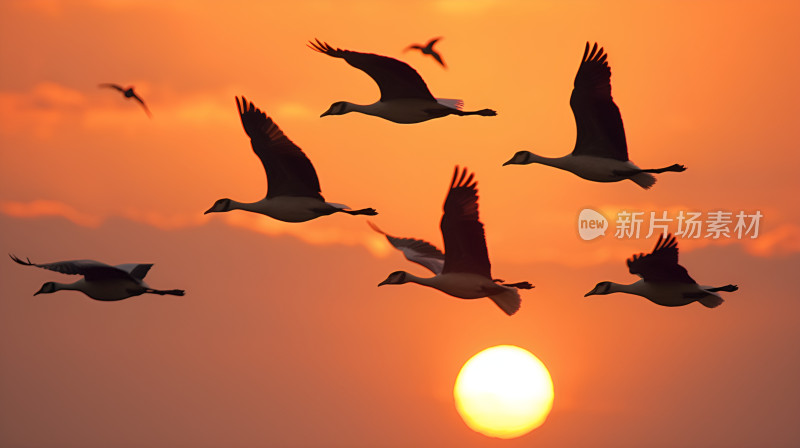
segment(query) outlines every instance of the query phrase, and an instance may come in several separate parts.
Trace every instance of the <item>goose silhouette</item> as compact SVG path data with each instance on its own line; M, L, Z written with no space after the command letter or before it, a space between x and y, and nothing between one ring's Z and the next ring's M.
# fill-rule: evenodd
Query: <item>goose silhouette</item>
M9 255L18 265L33 266L70 275L82 275L83 278L73 283L46 282L34 295L56 292L62 290L78 290L93 299L100 301L116 301L144 294L170 295L183 296L184 290L175 289L169 290L160 290L151 288L143 281L153 264L125 264L114 266L92 260L74 260L40 264L33 263L28 259L24 261L13 255Z
M404 52L409 50L414 49L420 50L423 55L429 55L435 59L443 68L447 68L442 58L440 53L433 49L434 44L436 44L442 37L438 37L432 39L424 46L417 44L413 44L407 47Z
M237 106L244 129L250 138L253 150L261 161L267 176L268 187L266 197L253 203L245 203L226 198L217 200L204 214L226 212L237 209L265 215L284 222L302 222L339 212L355 215L377 215L376 211L371 208L351 210L345 205L325 201L322 195L317 174L311 162L299 147L289 140L271 118L242 96L241 102L236 96Z
M587 41L581 64L575 79L570 101L577 127L577 139L572 153L562 157L552 158L540 156L528 151L519 151L502 165L539 163L568 171L582 178L597 182L615 182L629 179L645 189L650 189L657 179L650 173L681 172L686 169L683 165L675 164L664 168L654 169L641 169L629 160L625 133L620 112L611 95L610 77L611 73L607 61L607 54L595 43L591 50Z
M360 105L343 101L335 102L320 116L341 115L351 112L355 112L378 117L397 123L408 124L421 122L450 115L464 116L468 115L495 116L496 112L490 109L485 109L474 111L462 111L463 101L454 99L440 99L434 98L424 81L416 71L407 64L389 57L334 48L326 43L318 41L309 43L309 47L316 51L334 57L343 59L350 65L363 71L377 83L382 97L376 102L369 105Z
M628 285L605 281L598 283L585 297L592 295L604 295L619 292L641 296L656 304L671 307L687 305L696 301L709 308L715 308L724 302L718 292L733 292L738 290L738 286L731 284L719 287L702 286L697 284L689 275L686 269L678 264L678 249L675 237L669 233L665 238L662 233L651 253L635 255L627 261L630 273L641 276L641 280Z
M436 275L426 278L416 276L405 271L395 271L377 286L402 284L411 282L436 289L454 297L465 299L489 298L510 316L516 313L520 307L521 301L518 289L532 289L532 284L525 282L508 284L492 278L490 264L483 225L479 220L478 209L477 183L474 179L474 174L456 167L444 205L444 211L440 225L445 247L444 253L429 242L412 238L399 238L387 234L370 222L370 226L377 232L384 234L391 245L402 252L407 259L425 267Z
M103 83L98 85L99 87L110 88L114 89L122 93L127 98L132 98L142 105L148 117L152 118L152 115L149 109L141 97L140 97L134 92L133 87L124 88L119 85L111 83Z

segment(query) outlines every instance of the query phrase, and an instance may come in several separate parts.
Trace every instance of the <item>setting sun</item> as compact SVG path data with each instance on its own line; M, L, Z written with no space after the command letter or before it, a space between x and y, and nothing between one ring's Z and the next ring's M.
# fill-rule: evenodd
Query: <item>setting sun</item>
M502 345L486 349L473 356L463 366L455 382L454 392L457 410L470 428L488 436L502 438L512 438L521 436L538 427L544 422L552 407L554 395L552 381L548 371L542 362L526 350L516 346Z

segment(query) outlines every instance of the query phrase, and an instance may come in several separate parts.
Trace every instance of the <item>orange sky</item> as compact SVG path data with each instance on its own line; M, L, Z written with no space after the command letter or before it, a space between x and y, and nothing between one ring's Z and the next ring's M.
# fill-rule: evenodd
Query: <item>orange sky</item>
M0 446L496 446L501 443L469 431L455 411L450 390L460 367L471 355L493 344L517 344L531 351L550 368L557 392L549 421L530 434L503 446L793 446L800 442L792 417L800 414L797 293L789 275L800 269L800 213L796 205L800 96L800 37L797 2L455 1L160 2L158 1L4 1L0 12L0 248L38 262L90 257L111 263L156 262L147 280L155 287L187 289L186 298L146 296L106 305L72 292L30 298L45 280L67 281L60 275L0 261ZM494 276L534 282L518 315L508 319L489 302L463 302L417 286L375 288L388 273L401 268L421 274L356 217L332 216L301 224L288 224L241 212L203 216L202 212L222 196L250 202L264 197L265 178L236 114L234 95L244 95L267 113L314 162L326 200L379 209L374 221L390 234L423 238L442 247L438 225L449 178L455 163L476 171ZM653 241L606 237L587 243L577 238L576 216L586 206L614 216L617 210L762 211L759 239L681 240L681 262L701 283L740 285L721 308L664 309L633 296L581 297L599 281L633 282L624 258L652 247ZM540 165L500 167L520 148L558 157L571 151L576 133L568 100L585 41L598 41L609 54L614 99L622 111L632 161L647 168L685 163L687 172L663 174L649 192L630 183L598 184ZM366 74L304 46L313 37L338 47L401 58L419 71L436 97L464 99L467 109L493 108L498 117L450 117L409 126L355 114L318 118L333 101L373 102L379 91ZM135 86L154 114L150 120L137 105L96 86L103 81ZM449 70L403 47L437 36Z

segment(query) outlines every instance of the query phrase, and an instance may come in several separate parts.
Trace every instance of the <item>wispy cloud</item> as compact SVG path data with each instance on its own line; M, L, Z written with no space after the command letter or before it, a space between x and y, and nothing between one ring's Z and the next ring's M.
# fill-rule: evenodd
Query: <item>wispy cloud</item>
M375 256L382 257L388 256L393 250L383 237L371 231L359 221L346 228L309 223L302 224L281 222L262 216L252 214L233 212L218 216L207 216L199 214L166 214L155 211L129 209L117 216L136 222L164 230L177 230L205 225L214 219L219 219L228 226L240 228L270 236L291 236L312 245L333 245L362 246ZM46 217L62 217L80 226L94 228L101 226L111 215L107 216L82 212L63 202L47 200L35 200L30 202L8 201L0 201L0 213L17 218L32 219Z
M214 220L218 220L231 227L244 229L268 236L291 236L311 245L325 246L332 245L361 246L380 259L396 252L383 236L369 230L362 220L355 220L353 225L341 226L315 221L304 223L285 223L255 214L235 212L209 216L198 214L164 213L151 210L128 209L115 215L104 215L85 212L65 203L51 200L35 200L30 202L0 201L0 213L17 218L30 219L46 217L61 217L83 227L97 228L108 218L115 216L164 230L178 230L205 225ZM516 263L541 262L552 262L572 266L588 266L623 260L635 253L650 251L655 236L648 240L643 237L638 239L615 238L613 229L609 228L606 236L600 240L614 240L612 244L596 241L585 242L565 233L552 236L562 241L559 245L550 244L538 246L529 251L525 251L526 259L495 253L494 260L506 259ZM718 239L702 238L681 240L681 249L684 254L704 247L739 244L751 255L762 257L780 256L800 252L800 226L792 224L783 224L776 227L762 230L756 238L724 238ZM615 207L597 207L607 212ZM580 253L581 257L575 257L574 253Z
M29 202L6 201L0 202L0 212L9 216L20 218L33 218L59 216L64 218L80 226L94 228L98 227L103 223L104 218L100 216L82 212L66 204L57 201L41 200L36 200Z
M333 245L362 246L376 256L383 257L391 253L392 249L383 237L367 229L366 224L362 228L348 228L319 225L312 223L299 224L282 222L252 214L234 212L225 214L224 219L225 223L235 227L239 227L271 236L290 235L312 245Z
M76 112L80 112L87 105L87 98L82 92L53 82L40 82L27 92L0 92L0 134L26 133L30 132L38 138L50 138L58 126L70 120L74 120Z
M784 224L775 229L761 234L758 238L750 240L746 245L748 252L754 255L765 257L780 255L785 255L793 253L800 252L800 226L792 224Z
M127 100L116 91L98 88L97 83L115 81L102 79L87 85L81 90L50 81L39 82L27 91L0 91L0 134L32 134L41 139L55 138L68 126L71 130L76 127L92 130L104 129L123 130L133 130L142 125L171 129L188 126L211 125L223 125L237 122L234 97L240 94L239 89L228 87L216 92L181 94L171 91L169 86L157 86L143 80L128 80L123 86L133 85L138 93L149 106L153 114L153 120L148 120L141 108L135 101ZM269 106L266 112L280 120L317 118L318 114L305 104L293 101L284 101Z

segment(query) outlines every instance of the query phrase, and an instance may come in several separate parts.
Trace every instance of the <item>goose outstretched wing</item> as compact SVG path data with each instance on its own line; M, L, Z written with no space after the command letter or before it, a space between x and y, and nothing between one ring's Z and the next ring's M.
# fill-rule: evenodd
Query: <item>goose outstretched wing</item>
M491 267L488 255L483 225L479 219L478 206L477 183L474 179L474 173L470 173L465 169L461 170L456 166L450 185L450 189L444 204L444 213L440 225L445 247L445 262L442 273L455 272L462 272L478 274L491 279Z
M41 264L34 263L27 259L24 261L13 255L9 255L13 260L22 265L33 266L69 275L82 275L89 281L126 278L130 279L135 277L132 274L125 270L93 260L72 260Z
M384 235L392 246L401 251L408 260L423 266L437 275L442 273L445 260L445 255L434 245L423 240L411 238L401 238L392 236L384 232L369 220L368 223L373 230Z
M121 86L117 84L109 83L102 83L97 86L102 87L111 88L119 91L123 93L127 90Z
M673 235L669 234L666 237L662 234L659 238L653 250L650 254L638 254L627 260L630 273L638 275L646 282L672 282L692 284L696 283L689 275L686 269L678 264L678 251L676 239Z
M115 267L123 270L127 272L132 276L142 281L146 275L149 271L152 268L153 264L144 264L133 263L129 264L116 265Z
M242 97L241 101L237 96L236 102L244 129L251 140L252 148L261 161L267 176L268 188L266 198L272 198L278 196L294 196L311 197L323 200L318 178L315 170L309 159L298 146L294 144L266 114Z
M581 64L576 76L570 102L575 118L577 130L576 144L572 154L578 156L582 155L609 158L622 161L629 161L624 128L619 109L612 99L610 79L611 73L607 60L607 53L595 43L591 50L587 41Z
M422 99L436 101L424 81L416 71L407 64L392 58L369 53L362 53L334 48L327 43L316 40L316 42L310 42L309 47L319 52L333 57L342 58L350 65L363 71L377 83L381 93L381 101L409 98Z

